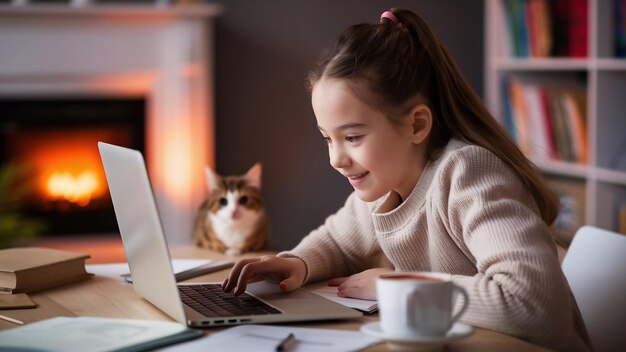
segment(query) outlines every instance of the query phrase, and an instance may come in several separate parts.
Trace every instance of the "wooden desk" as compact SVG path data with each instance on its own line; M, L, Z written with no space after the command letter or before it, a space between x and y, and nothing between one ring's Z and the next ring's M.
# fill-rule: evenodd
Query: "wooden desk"
M29 295L40 307L35 309L13 310L5 310L1 313L28 323L55 316L92 316L122 318L173 320L167 316L142 298L133 290L132 285L124 282L120 279L100 276L96 276L86 281ZM485 329L475 328L475 332L469 337L459 340L448 345L446 351L546 351L543 348L506 335ZM304 327L339 329L358 331L362 324L378 320L378 314L373 314L356 320L344 321L298 323L293 325ZM172 249L173 258L201 258L220 259L226 257L213 252L190 247ZM215 281L222 281L229 271L228 269L189 280L194 282ZM389 349L385 343L368 348L367 351L383 351ZM0 320L0 329L12 328L16 325ZM222 330L225 328L210 328L205 330L208 335ZM259 253L245 256L257 256Z

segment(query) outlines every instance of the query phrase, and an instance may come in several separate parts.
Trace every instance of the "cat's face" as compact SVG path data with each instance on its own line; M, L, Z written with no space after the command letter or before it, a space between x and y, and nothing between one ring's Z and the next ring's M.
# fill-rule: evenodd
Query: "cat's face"
M260 176L261 172L260 165L256 164L249 172L242 176L232 176L222 177L207 168L207 183L209 187L208 207L212 217L216 217L227 223L254 221L259 212L262 208L262 202L260 190Z

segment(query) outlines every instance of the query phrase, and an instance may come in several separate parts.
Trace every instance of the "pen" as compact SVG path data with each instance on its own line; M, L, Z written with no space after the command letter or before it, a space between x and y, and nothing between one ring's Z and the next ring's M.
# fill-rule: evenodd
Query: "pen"
M293 345L296 341L295 335L291 332L287 337L280 342L276 348L276 351L288 351Z
M0 315L0 319L3 320L16 324L21 325L25 324L23 322L16 319L12 318L2 315Z

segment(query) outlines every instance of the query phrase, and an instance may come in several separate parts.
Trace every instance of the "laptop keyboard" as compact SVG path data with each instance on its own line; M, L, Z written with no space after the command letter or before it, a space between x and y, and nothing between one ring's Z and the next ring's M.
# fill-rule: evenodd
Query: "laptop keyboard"
M268 305L254 297L244 293L239 296L230 293L224 292L218 284L210 284L208 285L200 285L178 286L180 295L183 302L205 316L210 317L229 317L236 316L257 315L278 314L282 312Z

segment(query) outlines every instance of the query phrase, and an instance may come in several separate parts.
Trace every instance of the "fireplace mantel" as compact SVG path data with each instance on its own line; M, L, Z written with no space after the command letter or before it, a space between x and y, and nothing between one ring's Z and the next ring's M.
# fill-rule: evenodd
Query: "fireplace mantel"
M173 19L182 17L201 18L212 18L220 14L222 10L220 4L172 5L157 5L151 6L143 4L107 4L76 6L47 4L34 4L24 6L4 5L0 5L0 17L6 18L11 17L39 18L64 17L88 18L92 19L99 18L105 18L110 19L115 18L122 19Z
M220 5L174 6L167 7L149 6L104 6L98 5L79 7L52 5L16 7L3 5L0 9L0 96L7 97L33 96L64 97L99 96L145 97L147 103L146 130L146 157L159 209L168 240L173 243L190 243L195 212L205 193L203 171L204 165L214 165L213 20L221 11Z

